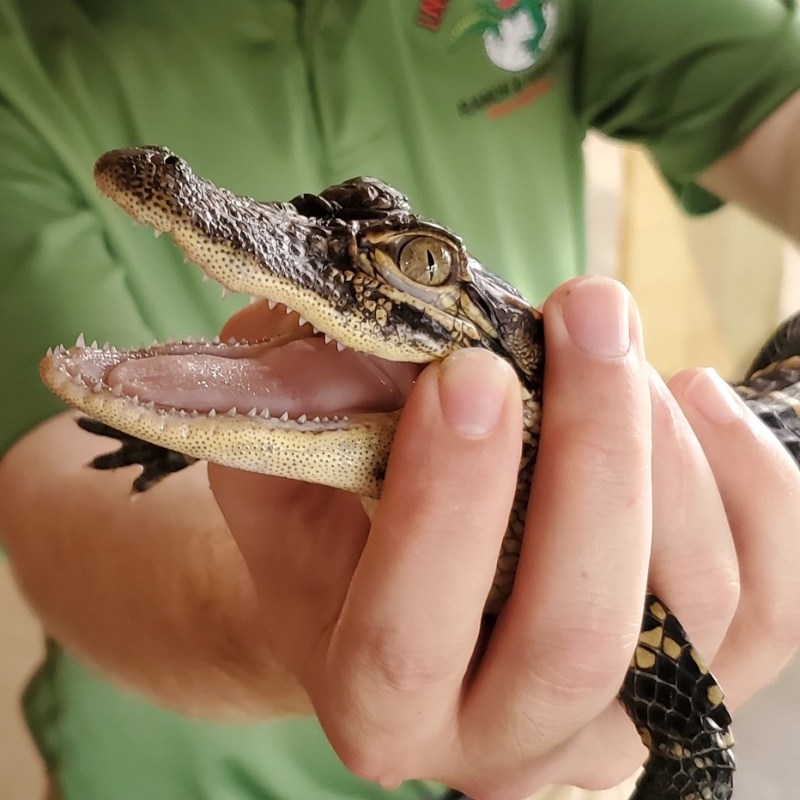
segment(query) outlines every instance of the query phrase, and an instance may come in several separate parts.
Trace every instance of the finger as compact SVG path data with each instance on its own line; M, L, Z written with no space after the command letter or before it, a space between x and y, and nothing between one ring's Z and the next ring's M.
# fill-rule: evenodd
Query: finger
M620 686L640 628L651 536L651 441L648 375L643 356L638 316L625 289L607 279L585 279L567 283L545 305L547 356L541 440L517 581L466 703L464 729L476 731L502 719L503 727L492 732L496 741L509 741L514 747L496 747L500 759L545 752L586 725L612 703ZM497 770L520 770L520 764L504 763Z
M777 675L796 649L800 633L800 538L797 534L797 521L800 516L800 477L796 464L767 428L714 372L709 370L691 370L678 375L669 384L695 431L713 471L729 518L739 559L741 598L736 615L713 666L731 704L735 706Z
M326 731L346 764L360 775L391 784L410 775L424 775L439 767L450 739L456 735L455 714L461 686L478 634L483 610L514 493L521 446L521 394L516 376L507 364L486 351L464 350L425 370L405 406L393 446L381 501L328 654L328 668L335 681L317 684L312 696Z
M678 403L655 371L651 371L651 391L653 414L653 441L654 531L649 580L651 590L668 605L686 629L690 639L707 660L711 660L722 642L736 609L739 598L738 563L729 524L714 476L704 453Z
M308 662L310 653L336 621L368 531L368 523L355 496L326 487L285 479L242 472L209 464L211 485L255 582L262 608L264 628L273 628L273 644L287 663L294 668ZM232 316L222 329L221 338L234 337L251 341L297 333L298 314L288 313L279 305L271 309L263 299L245 307Z
M649 581L650 588L667 603L689 632L690 638L707 660L714 656L726 633L738 601L738 566L730 528L712 471L692 429L677 402L654 370L650 369L653 439L653 537ZM583 785L594 788L613 785L617 777L626 772L621 754L626 748L631 751L630 763L642 753L641 745L629 748L627 744L634 741L633 728L619 705L613 704L597 721L580 732L565 752L565 762L579 751L588 767L583 777Z

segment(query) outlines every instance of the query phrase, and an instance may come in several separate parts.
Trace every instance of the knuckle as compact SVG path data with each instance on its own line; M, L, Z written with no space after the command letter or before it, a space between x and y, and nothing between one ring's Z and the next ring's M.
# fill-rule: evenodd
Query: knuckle
M379 629L374 629L365 638L363 644L363 658L375 681L395 692L411 694L437 686L452 675L453 667L452 656L440 651L438 647L425 642L411 642L397 636L396 632Z
M638 627L633 627L629 633L621 636L617 630L612 631L598 624L596 628L584 627L551 631L544 641L531 642L518 653L518 663L523 671L533 677L537 686L550 696L549 700L558 704L590 694L603 693L615 693L622 683L638 633Z
M632 485L639 485L649 470L649 453L643 438L627 435L609 436L608 431L588 430L585 425L578 429L571 431L562 448L562 458L565 465L573 468L576 464L584 476L598 486L610 490L629 490Z
M364 780L381 785L385 788L393 788L411 777L412 772L399 766L397 752L383 743L363 740L356 744L345 745L336 747L337 754L344 765L353 775Z
M713 589L705 599L705 612L708 618L712 620L730 621L733 617L739 604L741 595L741 582L737 566L713 565L707 582Z
M708 625L720 625L726 628L734 616L739 605L741 593L741 582L736 564L718 562L703 565L702 570L692 574L688 569L685 573L686 584L692 586L690 606L682 617L701 620Z
M759 603L758 615L760 635L762 639L780 647L786 647L793 649L800 645L800 598L794 597L790 600L780 592L769 592Z

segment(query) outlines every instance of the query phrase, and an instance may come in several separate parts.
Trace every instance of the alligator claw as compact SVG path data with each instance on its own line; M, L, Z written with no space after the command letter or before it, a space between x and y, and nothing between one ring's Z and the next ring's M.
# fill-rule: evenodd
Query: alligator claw
M151 443L125 433L90 417L81 417L76 421L80 428L91 433L115 439L123 444L118 450L98 456L89 463L92 468L100 470L109 470L136 464L142 465L143 472L133 481L132 488L135 493L144 492L159 482L165 477L181 470L195 463L197 459Z

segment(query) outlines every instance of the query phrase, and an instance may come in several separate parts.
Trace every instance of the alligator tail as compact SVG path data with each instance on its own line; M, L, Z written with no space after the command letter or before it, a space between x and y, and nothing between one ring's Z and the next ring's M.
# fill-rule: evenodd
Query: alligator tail
M653 755L649 760L630 800L713 800L728 800L732 797L733 785L733 766L703 767L707 774L700 782L695 782L698 769L698 763L703 757L680 758L680 769L676 771L676 759L667 756Z
M782 323L761 349L751 365L744 381L733 387L755 414L767 425L800 465L800 311Z
M730 729L731 718L723 702L723 693L702 658L689 641L683 628L667 606L648 592L639 639L619 699L651 753L631 800L730 800L735 764L732 751L733 739Z
M796 312L784 321L780 325L757 353L748 370L744 382L748 383L756 373L785 360L800 355L800 312Z

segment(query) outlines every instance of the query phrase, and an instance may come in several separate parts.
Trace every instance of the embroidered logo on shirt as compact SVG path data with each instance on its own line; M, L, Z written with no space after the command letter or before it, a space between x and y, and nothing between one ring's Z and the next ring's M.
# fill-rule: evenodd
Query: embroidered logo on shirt
M451 43L458 45L479 35L486 55L491 64L509 75L503 81L459 102L457 108L460 115L466 117L483 112L491 119L499 119L530 104L549 92L553 84L552 78L543 74L543 69L554 49L553 44L558 23L557 0L479 0L472 12L455 24L449 36Z
M417 25L428 29L432 31L437 31L441 25L449 0L420 0L416 21Z
M481 36L485 52L492 64L504 71L514 73L522 72L536 66L547 53L556 31L558 16L555 0L480 0L473 11L456 24L450 38L457 43L475 35Z

